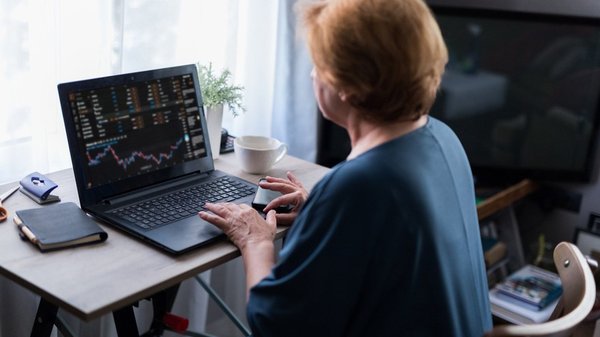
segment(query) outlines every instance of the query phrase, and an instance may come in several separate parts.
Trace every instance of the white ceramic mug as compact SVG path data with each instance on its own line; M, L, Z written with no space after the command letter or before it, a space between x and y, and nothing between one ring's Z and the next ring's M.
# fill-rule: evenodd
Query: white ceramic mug
M273 165L281 160L287 154L287 145L274 138L259 136L241 136L234 139L234 152L243 171L253 174L261 174L267 172Z

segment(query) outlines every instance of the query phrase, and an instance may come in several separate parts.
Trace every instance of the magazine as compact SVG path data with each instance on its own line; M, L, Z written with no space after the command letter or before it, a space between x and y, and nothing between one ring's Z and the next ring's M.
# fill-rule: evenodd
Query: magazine
M496 286L498 293L517 300L514 304L519 304L519 300L523 305L534 309L541 310L561 296L562 292L562 288L559 275L532 265L527 265L508 277L501 283Z

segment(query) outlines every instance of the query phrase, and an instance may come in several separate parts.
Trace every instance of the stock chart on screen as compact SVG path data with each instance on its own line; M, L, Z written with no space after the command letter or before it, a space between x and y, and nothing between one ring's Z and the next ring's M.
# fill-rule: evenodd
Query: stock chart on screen
M201 110L191 74L95 89L70 92L69 100L78 137L83 140L84 147L80 149L82 157L87 159L86 171L88 189L94 187L166 168L206 156L206 146L200 118Z

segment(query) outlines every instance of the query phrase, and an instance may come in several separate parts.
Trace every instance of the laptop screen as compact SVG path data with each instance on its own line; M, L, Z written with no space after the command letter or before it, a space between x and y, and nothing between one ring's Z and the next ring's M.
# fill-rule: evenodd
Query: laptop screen
M208 169L212 168L203 127L205 123L202 114L202 99L197 82L196 67L191 65L130 74L117 75L108 77L61 84L59 90L75 174L81 189L103 191L102 187L106 187L106 193L122 192L170 178L198 169L198 165L185 168L189 164L203 160L210 161Z
M89 188L168 167L207 155L202 130L200 126L198 101L194 88L194 83L191 75L180 75L166 78L154 79L103 88L71 91L68 96L79 141L84 145L79 155L87 159L86 169L88 180L85 185Z

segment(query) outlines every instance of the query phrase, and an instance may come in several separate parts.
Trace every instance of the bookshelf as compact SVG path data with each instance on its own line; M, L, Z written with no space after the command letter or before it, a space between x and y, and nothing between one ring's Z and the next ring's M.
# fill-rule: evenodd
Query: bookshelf
M500 191L493 193L488 189L479 189L475 191L479 195L491 195L477 205L478 218L481 220L489 217L500 211L510 208L516 202L535 191L539 185L528 179L525 179Z
M525 259L518 224L514 210L513 205L535 191L539 185L528 179L525 179L517 183L499 191L498 190L480 189L476 190L477 195L486 197L477 204L477 210L482 234L496 238L506 244L507 248L507 254L505 258L487 267L488 277L492 279L496 275L503 279L509 272L519 269L525 264Z
M492 265L487 268L487 272L488 276L492 275L498 272L500 272L502 277L506 277L508 274L505 267L506 267L509 261L509 260L508 256L504 257L504 258Z

